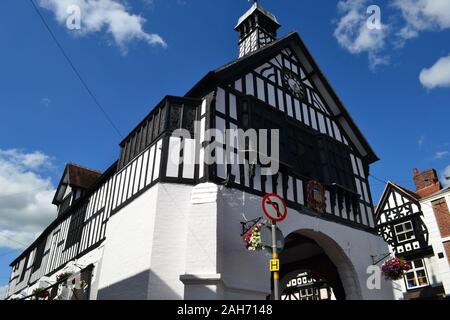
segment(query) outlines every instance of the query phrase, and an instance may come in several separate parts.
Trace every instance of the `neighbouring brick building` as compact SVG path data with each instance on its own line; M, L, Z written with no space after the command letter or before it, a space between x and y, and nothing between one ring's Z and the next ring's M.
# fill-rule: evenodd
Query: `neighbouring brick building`
M389 181L382 196L376 212L376 222L378 231L389 244L391 253L398 257L403 257L411 262L413 269L406 273L404 279L396 282L396 299L436 298L450 295L450 214L449 210L450 196L450 188L444 188L439 180L436 170L432 169L421 172L414 168L413 179L417 190L413 191Z

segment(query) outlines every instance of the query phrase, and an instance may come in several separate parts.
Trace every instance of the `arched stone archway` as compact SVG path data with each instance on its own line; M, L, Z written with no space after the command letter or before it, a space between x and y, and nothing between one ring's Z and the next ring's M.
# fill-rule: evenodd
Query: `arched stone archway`
M294 277L299 270L308 270L319 277L323 278L333 288L334 296L339 300L344 299L351 300L362 299L362 296L357 274L353 265L343 249L337 242L327 235L321 232L308 229L301 229L290 233L286 237L286 244L284 249L280 254L281 271L280 278L280 288L285 288L288 281Z

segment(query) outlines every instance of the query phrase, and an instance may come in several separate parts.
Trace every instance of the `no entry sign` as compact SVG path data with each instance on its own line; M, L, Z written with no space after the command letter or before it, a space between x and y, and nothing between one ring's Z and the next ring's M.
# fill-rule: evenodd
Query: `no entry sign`
M282 221L286 218L287 214L287 207L283 199L278 194L272 193L266 195L263 197L262 206L263 211L268 218L274 222L278 222Z

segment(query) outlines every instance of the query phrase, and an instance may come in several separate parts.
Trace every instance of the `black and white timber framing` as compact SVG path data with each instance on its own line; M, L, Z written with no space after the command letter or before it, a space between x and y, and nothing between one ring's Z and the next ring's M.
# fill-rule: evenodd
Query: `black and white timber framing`
M374 233L373 205L368 183L369 165L378 159L322 73L296 32L291 34L244 54L242 58L209 73L183 97L166 96L149 114L120 144L121 150L117 161L102 174L95 186L69 202L60 204L60 214L32 245L11 263L13 270L10 283L16 293L34 283L43 276L54 274L72 260L84 255L100 246L105 239L107 224L111 217L157 183L176 183L193 185L204 182L227 183L227 187L239 189L255 195L276 192L287 200L288 206L304 214L315 216L369 232ZM253 175L248 163L207 165L203 162L208 144L206 133L208 129L264 128L265 124L282 131L280 172L273 176L261 176L261 166L256 165ZM308 209L306 185L310 180L316 180L325 186L326 210L322 213ZM283 78L288 71L301 79L304 91L302 98L292 93ZM192 133L190 138L172 137L172 131L181 127ZM194 121L200 122L198 128L194 128ZM233 154L237 157L236 147Z
M434 254L430 243L428 230L423 220L423 214L420 202L417 195L393 183L389 182L387 185L376 211L376 228L378 232L383 238L392 248L396 257L403 257L408 260L412 260L426 257Z

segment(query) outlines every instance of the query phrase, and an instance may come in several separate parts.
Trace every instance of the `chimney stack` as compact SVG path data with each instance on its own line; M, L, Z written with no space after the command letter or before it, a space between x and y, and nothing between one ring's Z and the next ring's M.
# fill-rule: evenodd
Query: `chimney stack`
M439 181L437 173L435 169L429 169L421 173L419 171L417 168L414 168L413 173L414 173L413 178L416 188L416 193L420 195L421 197L425 197L437 192L442 189L442 187Z

